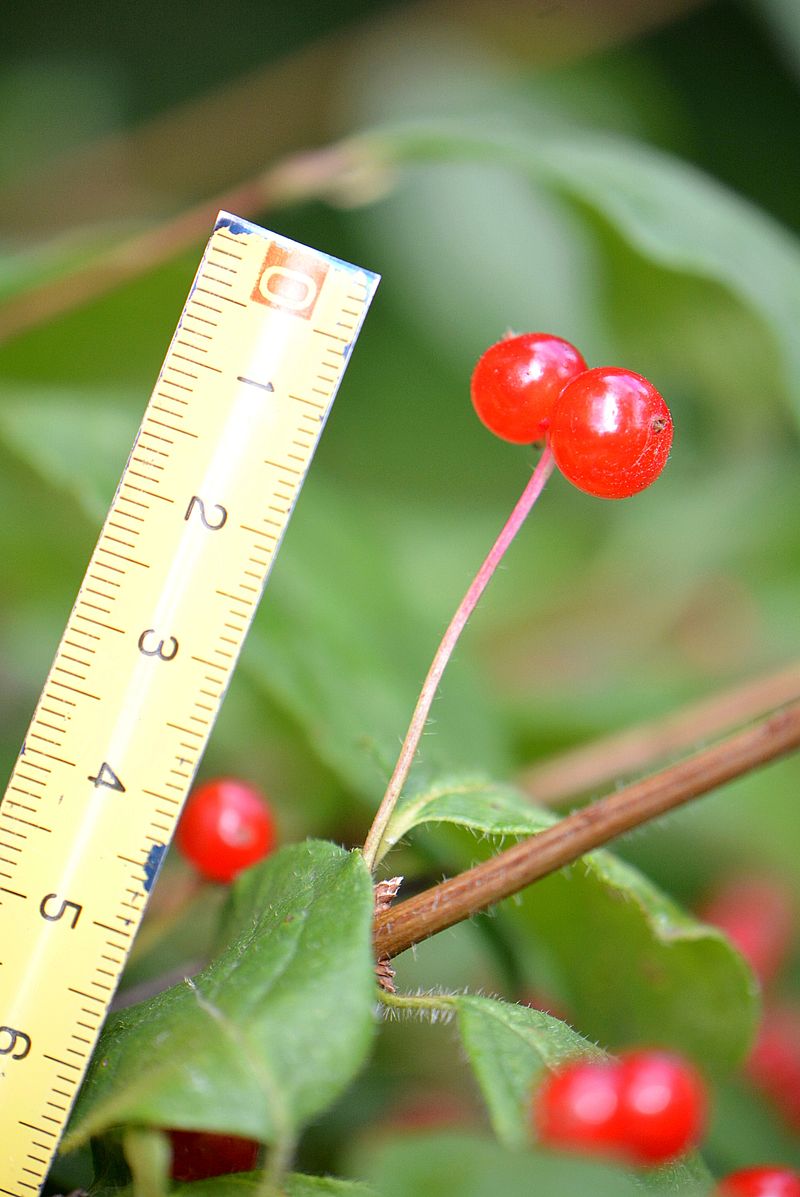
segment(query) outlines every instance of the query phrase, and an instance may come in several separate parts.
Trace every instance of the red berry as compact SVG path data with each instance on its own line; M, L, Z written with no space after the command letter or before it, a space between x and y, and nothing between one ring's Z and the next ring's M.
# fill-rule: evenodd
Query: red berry
M619 1154L618 1116L620 1103L620 1077L618 1063L610 1061L599 1062L576 1061L547 1076L536 1096L533 1112L535 1125L540 1141L551 1148L603 1154Z
M476 412L483 423L500 438L516 443L528 444L545 437L553 405L566 383L587 369L585 360L574 346L559 337L542 333L529 333L500 340L484 352L478 361L471 378L471 396Z
M666 462L672 441L673 427L670 412L659 392L644 378L630 371L613 367L602 367L585 371L566 385L553 406L549 434L550 444L556 464L567 479L580 489L601 498L626 498L649 486L661 472Z
M656 1165L680 1156L697 1143L704 1129L707 1106L705 1087L698 1073L685 1059L669 1053L654 1051L642 1051L629 1054L620 1063L621 1097L619 1115L619 1132L626 1157L634 1164L642 1166Z
M716 889L699 912L701 918L722 930L730 939L749 963L763 985L767 985L778 973L791 947L794 925L794 903L788 888L770 878L744 877L729 880Z
M249 1171L257 1166L260 1147L258 1143L245 1138L202 1132L171 1130L169 1134L172 1148L171 1178L178 1181L195 1181L231 1173Z
M277 837L274 817L263 795L251 785L232 779L218 779L200 786L191 794L178 826L177 841L182 853L207 880L230 883L240 871L262 859L274 849Z
M800 1174L796 1172L774 1167L756 1167L740 1170L724 1178L715 1190L715 1197L800 1197Z
M775 1106L789 1127L800 1132L800 1010L797 1006L786 1003L781 1005L771 1004L765 1008L757 1041L746 1066L751 1081Z
M615 1156L639 1167L664 1163L684 1153L698 1141L704 1125L707 1102L704 1085L693 1067L680 1057L664 1052L644 1051L629 1054L618 1061L573 1063L548 1077L539 1091L534 1108L535 1123L541 1142L551 1147Z

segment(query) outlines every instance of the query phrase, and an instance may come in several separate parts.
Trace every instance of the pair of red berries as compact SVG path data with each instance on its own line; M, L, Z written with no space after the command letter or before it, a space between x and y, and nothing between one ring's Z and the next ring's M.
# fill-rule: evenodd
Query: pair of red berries
M496 436L514 443L529 444L547 437L556 465L572 484L596 497L626 498L649 486L661 472L669 454L673 430L670 412L660 393L645 378L631 371L613 367L590 368L578 350L564 339L540 332L507 337L489 348L479 359L471 379L471 398L479 418Z
M638 1168L669 1163L695 1146L702 1137L709 1105L704 1084L695 1068L676 1054L659 1051L632 1052L615 1061L576 1061L549 1075L535 1096L533 1108L534 1125L541 1144L550 1148L612 1157ZM745 1168L724 1178L715 1190L715 1197L800 1197L800 1173L776 1167Z
M681 1057L664 1051L637 1051L622 1056L617 1060L592 1061L578 1060L547 1076L536 1095L533 1106L534 1125L540 1142L547 1147L613 1157L636 1167L657 1166L681 1156L698 1142L704 1130L708 1105L705 1086L696 1069Z

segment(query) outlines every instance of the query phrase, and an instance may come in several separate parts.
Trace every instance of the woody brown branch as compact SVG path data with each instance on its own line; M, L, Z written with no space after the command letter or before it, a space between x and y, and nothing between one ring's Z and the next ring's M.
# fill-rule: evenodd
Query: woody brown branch
M496 856L377 915L374 924L374 947L378 959L395 957L413 945L485 909L618 836L793 751L800 747L800 701L719 743L568 816L540 834L523 841Z

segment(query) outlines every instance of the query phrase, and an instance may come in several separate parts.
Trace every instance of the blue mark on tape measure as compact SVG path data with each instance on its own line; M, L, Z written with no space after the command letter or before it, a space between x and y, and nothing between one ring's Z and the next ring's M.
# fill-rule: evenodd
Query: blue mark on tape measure
M150 892L158 874L162 861L166 851L166 844L155 843L150 849L147 859L144 864L144 871L145 875L144 888L145 892Z

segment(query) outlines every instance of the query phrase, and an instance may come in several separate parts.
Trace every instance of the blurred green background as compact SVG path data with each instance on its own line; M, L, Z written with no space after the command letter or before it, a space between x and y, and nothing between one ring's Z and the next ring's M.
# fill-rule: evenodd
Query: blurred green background
M555 3L254 3L112 6L77 0L74 4L19 6L0 47L0 294L15 332L0 347L0 772L9 772L129 445L184 300L203 238L99 297L80 303L81 268L108 248L202 203L211 229L217 196L293 156L368 130L413 121L426 147L385 170L371 163L332 195L241 212L283 233L384 275L204 764L203 774L238 773L260 783L274 800L286 839L325 834L349 844L363 839L436 640L531 469L533 453L493 440L474 419L467 394L475 358L507 329L544 329L574 340L592 364L623 364L646 374L666 394L677 424L672 461L654 489L619 505L590 499L556 477L471 624L438 701L419 771L480 769L503 779L555 752L793 661L800 630L798 423L800 416L800 178L797 129L800 15L794 0ZM741 869L771 872L799 889L800 765L790 760L724 789L620 847L673 895L695 904L717 876ZM463 928L407 966L410 984L500 984L478 957L480 925ZM436 847L401 859L409 875L439 869ZM39 308L57 282L68 309L42 319ZM391 134L370 142L393 155Z

